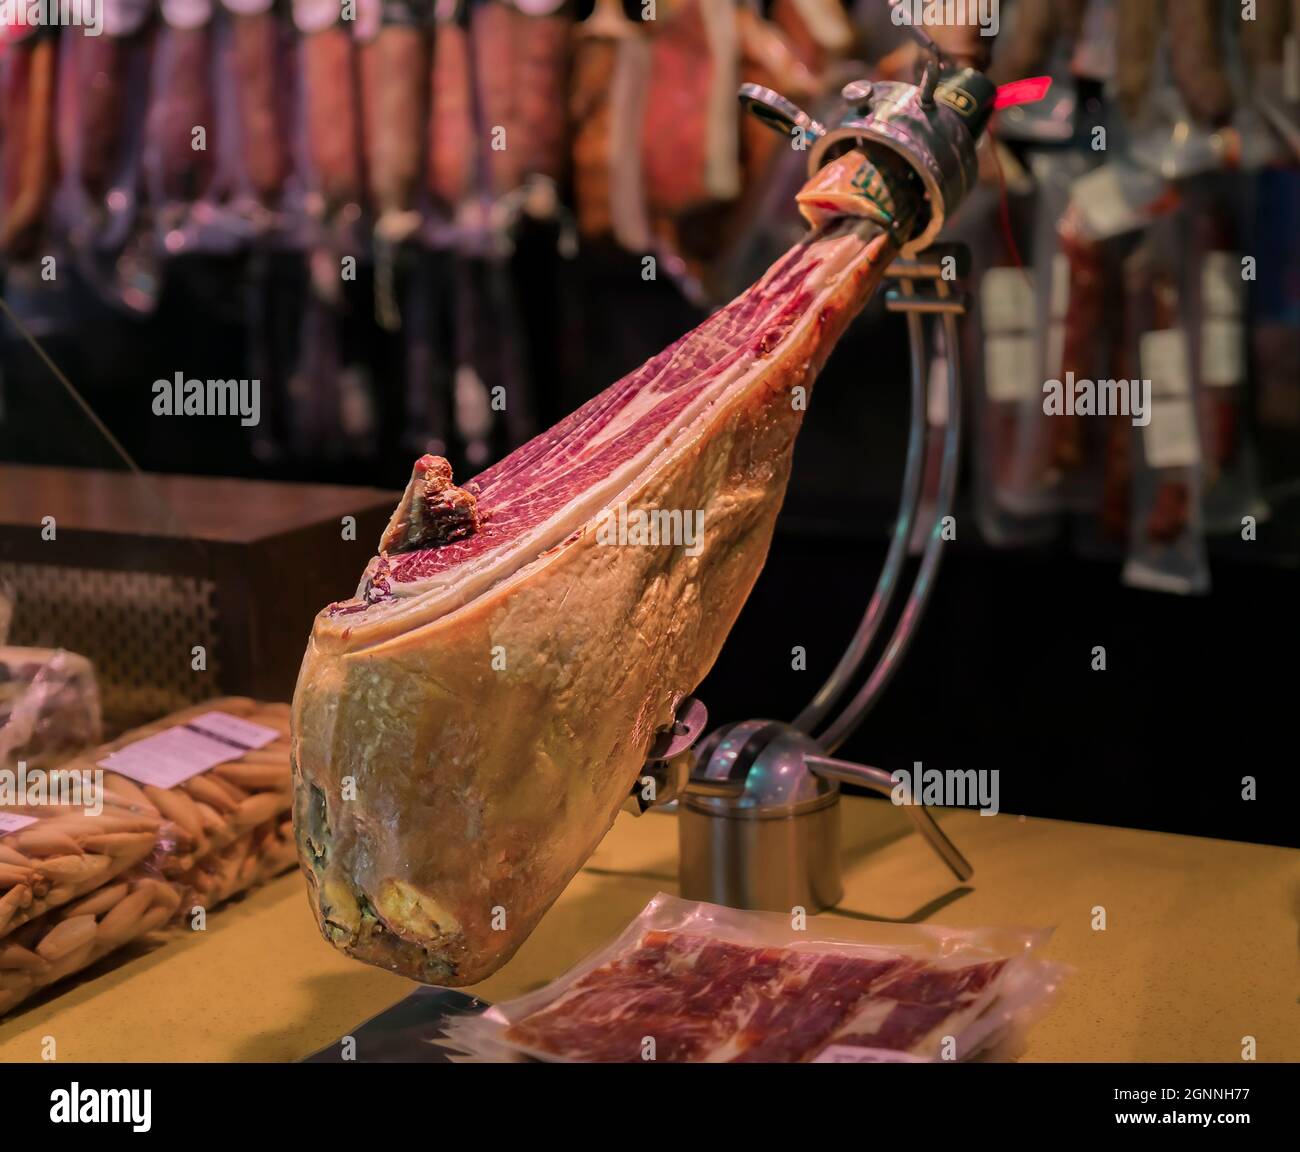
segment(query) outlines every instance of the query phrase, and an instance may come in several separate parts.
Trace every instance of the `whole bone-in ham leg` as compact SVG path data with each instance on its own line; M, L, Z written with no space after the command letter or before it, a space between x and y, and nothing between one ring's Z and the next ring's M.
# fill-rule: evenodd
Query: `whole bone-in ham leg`
M466 484L457 482L445 460L423 457L354 598L319 614L303 663L293 705L296 835L312 902L325 938L358 958L427 982L462 985L481 980L507 961L599 842L637 778L650 744L711 667L763 564L785 488L805 394L840 334L872 294L908 227L915 201L909 178L891 160L883 173L852 153L822 171L800 200L815 229L737 300L555 426ZM689 514L700 535L655 547L617 530L655 510Z

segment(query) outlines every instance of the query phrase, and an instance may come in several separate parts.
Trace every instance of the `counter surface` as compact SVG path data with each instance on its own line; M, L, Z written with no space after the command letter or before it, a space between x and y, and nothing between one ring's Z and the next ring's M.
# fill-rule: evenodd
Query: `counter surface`
M941 815L945 828L975 867L973 880L959 886L893 807L875 800L845 801L846 897L835 915L970 927L992 924L1056 927L1046 954L1074 966L1054 1009L1030 1031L1022 1060L1239 1061L1244 1037L1254 1036L1260 1061L1300 1061L1300 852L1280 848L1003 815L987 817L961 810ZM411 982L350 960L323 943L317 932L299 876L287 876L210 915L206 933L187 933L96 969L95 974L0 1021L0 1061L40 1060L42 1038L53 1036L60 1061L295 1060L319 1049L409 993ZM617 934L657 890L675 891L676 827L672 816L652 813L637 820L621 814L610 834L509 965L472 990L490 1000L502 1000L543 984ZM1104 908L1105 930L1092 926Z

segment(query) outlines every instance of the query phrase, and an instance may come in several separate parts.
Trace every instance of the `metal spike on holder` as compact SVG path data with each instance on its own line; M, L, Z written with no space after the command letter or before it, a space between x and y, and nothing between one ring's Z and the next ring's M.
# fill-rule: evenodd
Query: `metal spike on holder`
M911 361L909 438L898 516L881 573L853 637L831 675L792 723L752 720L721 727L699 741L707 716L698 700L685 701L640 782L653 781L648 804L633 794L633 810L679 798L682 895L747 908L815 910L833 905L842 897L838 801L841 782L893 795L897 786L885 770L833 757L878 701L908 649L933 588L942 554L942 525L953 509L962 418L958 320L968 304L952 283L970 270L966 249L932 242L976 180L975 144L996 96L991 82L971 69L943 76L940 52L924 31L911 29L928 54L919 85L857 81L842 89L843 111L834 126L822 125L779 93L750 83L740 89L741 105L779 132L797 134L810 146L809 175L849 149L885 149L908 161L925 195L915 232L887 271L886 309L907 317ZM924 336L924 316L935 316L942 325L947 345L947 416L933 525L897 623L863 683L838 714L829 718L864 668L899 589L922 490L929 363ZM923 837L960 881L971 877L973 868L925 809L908 796L906 810Z

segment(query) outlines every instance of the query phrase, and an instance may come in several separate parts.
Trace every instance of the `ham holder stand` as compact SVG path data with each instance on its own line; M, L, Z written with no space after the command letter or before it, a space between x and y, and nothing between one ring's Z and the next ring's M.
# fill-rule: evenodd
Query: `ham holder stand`
M846 151L887 149L912 167L925 193L915 231L885 274L895 283L886 293L887 309L907 317L911 362L910 430L899 511L883 567L858 629L828 680L792 723L754 719L725 726L703 737L708 711L695 697L683 701L670 728L659 733L626 808L634 813L679 799L681 895L748 909L818 911L842 899L838 800L841 782L889 795L901 787L882 769L833 758L877 701L906 653L933 588L942 552L941 527L952 509L958 470L961 389L957 319L966 311L963 297L952 290L952 280L967 273L965 250L932 242L977 180L976 142L994 107L1008 102L981 73L968 69L944 74L942 56L932 39L918 28L906 25L927 54L920 84L856 81L845 86L840 120L828 128L769 88L747 83L740 88L741 105L779 132L808 143L810 175ZM909 592L887 644L861 686L838 715L830 716L864 665L898 590L921 494L925 435L925 393L928 370L922 317L941 317L947 349L947 415L934 521ZM923 837L960 881L968 880L974 870L925 808L907 794L903 806Z

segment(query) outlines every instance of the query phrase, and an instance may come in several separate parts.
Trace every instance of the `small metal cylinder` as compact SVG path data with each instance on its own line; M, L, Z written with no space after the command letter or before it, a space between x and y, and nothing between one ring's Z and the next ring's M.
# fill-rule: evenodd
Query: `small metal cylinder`
M680 879L682 897L744 909L788 912L797 905L813 913L836 905L843 896L840 851L840 813L838 789L781 812L765 812L722 805L709 798L683 797L679 805Z

